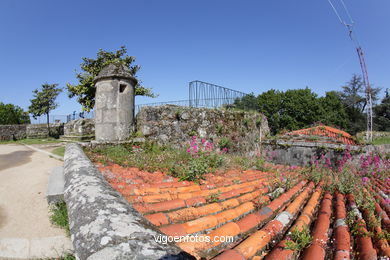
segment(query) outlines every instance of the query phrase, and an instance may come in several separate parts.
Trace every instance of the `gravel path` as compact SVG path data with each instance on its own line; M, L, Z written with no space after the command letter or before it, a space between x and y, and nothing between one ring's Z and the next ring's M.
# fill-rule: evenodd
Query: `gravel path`
M48 205L45 197L50 170L55 167L63 165L61 161L51 158L48 155L34 151L22 145L12 144L0 145L0 253L0 258L25 258L29 259L33 258L58 257L65 250L69 250L71 247L70 239L65 236L65 231L52 225L49 220L49 216Z

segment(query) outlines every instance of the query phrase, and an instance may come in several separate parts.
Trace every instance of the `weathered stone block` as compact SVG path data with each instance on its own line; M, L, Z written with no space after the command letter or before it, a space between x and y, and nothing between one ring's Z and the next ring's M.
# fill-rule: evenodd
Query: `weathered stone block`
M148 221L141 215L116 191L108 184L100 173L86 156L78 144L68 144L66 148L64 166L65 188L64 197L67 205L70 223L71 238L76 255L80 260L91 259L160 259L165 257L168 259L186 259L186 255L177 247L173 244L160 244L153 239L162 234Z

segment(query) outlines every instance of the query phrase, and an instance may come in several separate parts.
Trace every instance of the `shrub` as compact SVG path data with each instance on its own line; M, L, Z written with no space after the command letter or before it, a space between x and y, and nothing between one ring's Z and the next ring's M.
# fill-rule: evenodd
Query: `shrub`
M68 214L66 206L66 203L62 201L52 205L51 210L50 208L51 214L50 219L51 223L55 225L65 229L68 235L69 233L69 227Z
M223 137L219 140L218 144L219 148L223 151L228 151L232 148L233 144L232 144L231 140L225 137Z
M203 156L200 157L192 158L189 162L183 173L181 175L179 180L196 181L202 179L204 174L207 173L208 168L208 164L206 160Z
M299 229L297 228L293 229L291 233L288 235L285 248L286 249L292 250L296 252L299 252L310 245L312 240L309 229L306 227L301 228L303 229Z

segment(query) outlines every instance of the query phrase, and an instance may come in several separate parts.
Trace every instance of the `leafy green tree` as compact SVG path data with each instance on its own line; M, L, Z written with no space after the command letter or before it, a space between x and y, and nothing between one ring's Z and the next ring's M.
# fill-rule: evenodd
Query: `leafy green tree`
M17 124L29 124L30 122L29 114L23 110L23 109L18 106L11 104L5 104L1 102L0 103L0 125Z
M47 125L49 133L50 135L49 117L49 113L53 110L58 107L58 105L55 101L58 95L61 93L62 89L58 88L58 84L50 84L46 83L42 85L42 89L40 90L37 89L33 91L34 97L31 101L31 105L29 107L29 111L33 116L36 119L38 116L45 115L47 116Z
M375 128L379 131L390 131L390 95L388 90L387 88L385 96L379 105L375 106L373 110L374 110L375 117L374 120L374 124Z
M271 90L264 92L258 96L258 103L259 111L263 113L267 118L271 133L276 134L281 128L280 122L281 118L281 108L282 102L284 95L284 93L277 90L271 89Z
M303 128L309 126L314 123L320 121L320 114L321 108L317 98L317 94L316 94L306 87L305 89L288 90L284 93L281 106L280 113L280 130L295 130Z
M319 97L319 101L321 109L320 113L321 113L319 121L324 124L336 127L342 129L347 129L349 122L345 107L342 102L340 97L336 91L331 91L326 93L325 97Z
M141 67L138 65L133 65L135 57L127 55L127 50L125 46L121 46L119 50L112 52L106 51L101 49L98 51L96 59L86 58L87 57L82 58L83 62L80 66L82 71L81 73L77 73L76 77L79 82L78 85L67 84L68 94L69 98L77 97L78 102L83 106L83 110L89 111L94 108L96 88L93 80L106 65L113 63L121 63L129 69L134 77ZM143 96L156 97L150 88L146 88L138 84L135 87L135 95Z
M239 109L246 110L259 110L257 98L254 94L255 93L251 93L241 98L236 99L234 102L234 106Z

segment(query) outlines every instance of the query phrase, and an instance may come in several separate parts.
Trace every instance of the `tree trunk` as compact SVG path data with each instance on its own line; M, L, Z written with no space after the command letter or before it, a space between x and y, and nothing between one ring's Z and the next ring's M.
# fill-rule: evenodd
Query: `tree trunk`
M47 113L47 123L48 133L48 137L52 136L50 134L49 116L49 113Z

